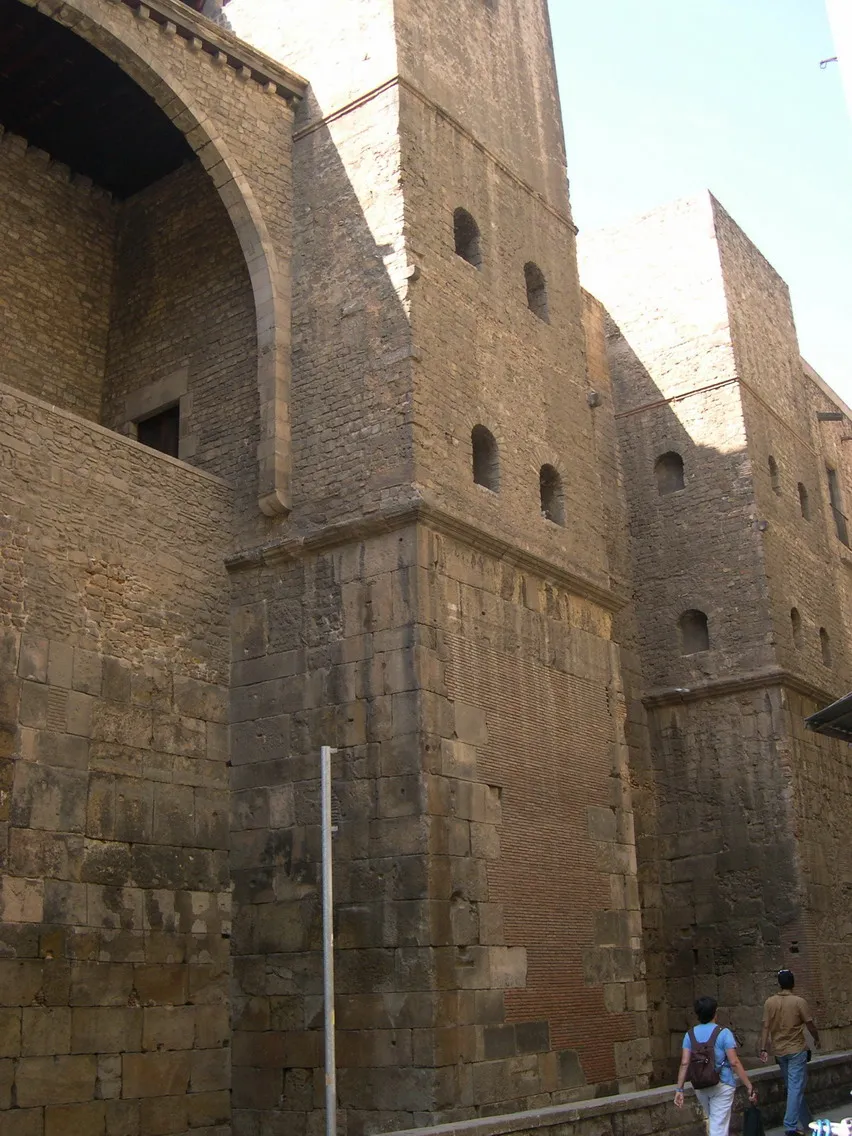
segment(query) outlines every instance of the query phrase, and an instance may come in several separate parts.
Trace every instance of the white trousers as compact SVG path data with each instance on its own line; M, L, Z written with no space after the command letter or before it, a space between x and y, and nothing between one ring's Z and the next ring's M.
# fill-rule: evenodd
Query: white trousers
M707 1119L708 1136L728 1136L730 1120L735 1091L734 1087L721 1082L709 1088L696 1090L696 1096Z

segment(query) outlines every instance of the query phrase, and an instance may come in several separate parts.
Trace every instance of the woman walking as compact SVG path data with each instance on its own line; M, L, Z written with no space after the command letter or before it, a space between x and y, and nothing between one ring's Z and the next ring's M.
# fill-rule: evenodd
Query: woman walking
M746 1086L751 1103L756 1102L757 1094L737 1054L736 1041L730 1029L716 1026L717 1001L711 997L705 996L695 1000L694 1008L698 1023L685 1034L674 1102L677 1107L684 1107L684 1087L693 1053L693 1039L697 1047L714 1039L713 1053L718 1082L707 1087L693 1087L708 1123L708 1136L728 1136L732 1106L738 1079Z

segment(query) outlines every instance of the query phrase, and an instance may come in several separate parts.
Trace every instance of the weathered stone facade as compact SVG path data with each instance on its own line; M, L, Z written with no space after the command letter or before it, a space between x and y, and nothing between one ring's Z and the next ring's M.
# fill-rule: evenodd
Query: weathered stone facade
M653 1032L659 1074L666 1076L692 1000L700 990L716 994L753 1050L759 1032L761 1004L779 966L792 966L816 1004L828 1046L850 1043L849 993L838 977L848 965L848 756L844 743L807 734L802 720L849 688L849 553L842 499L832 508L828 471L835 470L841 494L850 474L845 446L849 410L800 359L787 286L710 195L649 214L627 230L590 235L583 251L584 280L609 310L608 347L630 522L639 646L650 740L650 768L640 747L634 767L643 784L637 803L646 946L669 1018L670 1050L667 1063L661 1027ZM688 644L678 618L694 609L707 615L707 649ZM667 481L662 457L682 458L681 483Z
M642 1089L668 1071L669 1042L696 987L714 990L748 1032L770 970L796 943L815 996L848 957L840 831L849 810L839 796L831 825L796 829L847 787L840 745L805 738L801 714L843 687L848 586L820 500L822 462L844 475L841 425L815 424L814 410L836 406L815 376L802 376L784 288L716 205L676 215L682 263L637 281L640 305L590 278L597 300L580 290L545 0L473 3L321 0L311 6L231 0L227 32L175 0L54 0L40 7L0 0L19 43L48 45L89 75L98 115L59 76L53 102L67 117L55 137L31 61L25 105L0 101L0 242L0 312L7 348L0 362L0 770L3 873L0 918L0 1128L1 1136L315 1136L323 1122L318 749L335 745L338 1098L347 1136L478 1117ZM689 608L711 615L711 649L682 657L676 615ZM687 489L657 499L652 466L660 448L683 455ZM845 1043L850 1011L846 993L832 1000L828 1036ZM792 507L802 478L813 510L807 543ZM644 328L653 283L670 338ZM117 134L108 109L117 100L128 115ZM769 451L777 464L772 486L761 482ZM793 644L789 606L802 614ZM715 534L720 564L701 540Z

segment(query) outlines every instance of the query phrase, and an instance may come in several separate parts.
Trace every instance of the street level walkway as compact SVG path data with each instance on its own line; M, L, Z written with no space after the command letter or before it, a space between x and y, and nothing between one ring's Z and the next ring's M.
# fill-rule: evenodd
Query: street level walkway
M813 1118L816 1119L830 1119L835 1122L839 1122L846 1117L852 1117L852 1097L848 1101L828 1111L821 1112ZM783 1127L766 1129L766 1136L784 1136L784 1131Z

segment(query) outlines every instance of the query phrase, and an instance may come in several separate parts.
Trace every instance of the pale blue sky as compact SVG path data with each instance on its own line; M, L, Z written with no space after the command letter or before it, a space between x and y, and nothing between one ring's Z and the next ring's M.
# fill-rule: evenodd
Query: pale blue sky
M613 223L708 187L790 285L802 353L847 402L852 401L852 356L848 336L852 317L852 131L836 63L820 71L820 60L835 53L822 0L549 0L567 139L568 165L575 222L586 230Z

